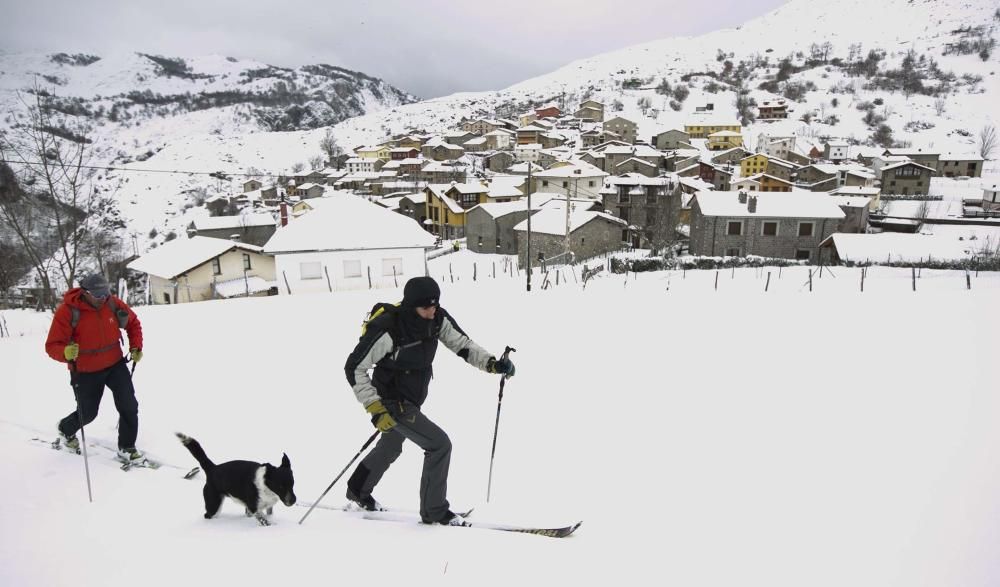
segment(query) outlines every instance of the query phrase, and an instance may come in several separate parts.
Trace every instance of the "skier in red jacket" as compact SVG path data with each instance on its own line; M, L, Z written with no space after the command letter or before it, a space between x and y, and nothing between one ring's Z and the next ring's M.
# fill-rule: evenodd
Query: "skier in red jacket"
M61 440L71 449L80 449L75 432L95 419L106 386L111 390L119 416L118 437L119 457L126 461L139 461L145 456L135 447L138 430L138 406L132 381L121 347L121 328L127 332L131 359L136 363L142 358L142 330L138 317L123 301L111 294L108 282L101 274L91 274L80 280L80 287L68 290L55 313L45 345L46 351L54 360L69 363L71 379L79 410L75 410L60 421L58 427Z

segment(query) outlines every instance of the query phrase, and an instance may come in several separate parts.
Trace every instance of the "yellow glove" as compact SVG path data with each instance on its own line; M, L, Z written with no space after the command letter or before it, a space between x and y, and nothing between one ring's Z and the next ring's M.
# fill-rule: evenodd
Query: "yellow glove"
M130 355L133 363L137 363L143 358L143 353L141 349L130 349Z
M75 361L79 354L79 346L76 342L72 342L64 347L64 356L67 361Z
M390 415L383 405L381 401L377 400L366 407L366 411L372 415L371 419L374 426L380 431L384 433L389 431L396 425L396 421Z

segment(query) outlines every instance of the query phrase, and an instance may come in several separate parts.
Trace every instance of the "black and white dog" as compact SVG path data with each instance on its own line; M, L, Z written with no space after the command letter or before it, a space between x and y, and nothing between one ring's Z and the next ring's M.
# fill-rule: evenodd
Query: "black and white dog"
M290 462L287 456L283 454L281 465L276 467L268 463L261 464L256 462L237 460L216 464L210 460L201 446L196 440L181 433L175 434L198 462L206 474L207 480L203 490L205 505L205 519L212 519L221 509L223 498L227 496L243 505L247 516L255 516L259 523L264 526L271 525L267 518L273 513L273 506L279 500L287 506L295 505L296 497L293 490L294 480Z

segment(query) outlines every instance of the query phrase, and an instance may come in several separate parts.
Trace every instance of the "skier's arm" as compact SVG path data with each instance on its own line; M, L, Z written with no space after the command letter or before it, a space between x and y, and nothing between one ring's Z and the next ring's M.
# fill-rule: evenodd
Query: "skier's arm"
M489 372L488 367L491 358L493 360L493 355L478 345L460 328L455 320L442 309L437 310L444 313L439 339L451 350L468 363L484 371Z
M391 336L386 330L369 328L367 332L362 336L354 350L349 356L345 365L345 373L358 401L366 408L379 399L378 394L367 372L374 367L377 362L392 352L393 345Z
M72 335L71 316L71 312L68 306L61 304L57 309L53 318L45 345L46 352L53 359L63 363L67 362L64 353L64 349L70 342Z
M129 306L119 299L118 304L128 312L128 319L125 328L129 341L129 349L137 349L141 351L143 348L143 341L141 324L136 314Z

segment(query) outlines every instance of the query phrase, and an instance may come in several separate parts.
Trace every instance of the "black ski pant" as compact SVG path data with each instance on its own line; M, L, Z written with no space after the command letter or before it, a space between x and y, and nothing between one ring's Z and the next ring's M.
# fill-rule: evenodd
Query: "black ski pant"
M112 366L97 372L71 374L71 384L74 388L79 406L79 412L82 416L84 425L89 424L96 418L105 387L111 390L116 408L119 414L118 441L118 448L134 448L138 431L138 405L131 376L124 358ZM64 434L69 436L75 434L81 427L80 417L76 409L60 421L58 428Z
M348 481L348 491L357 498L364 499L371 495L372 491L384 474L401 453L404 440L410 440L424 450L424 458L420 489L420 515L424 522L435 522L443 518L450 506L446 496L452 444L447 434L421 412L419 407L409 402L385 401L384 405L396 421L396 426L381 435L373 450L363 459Z

